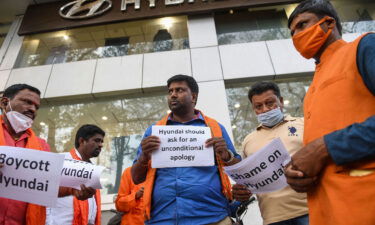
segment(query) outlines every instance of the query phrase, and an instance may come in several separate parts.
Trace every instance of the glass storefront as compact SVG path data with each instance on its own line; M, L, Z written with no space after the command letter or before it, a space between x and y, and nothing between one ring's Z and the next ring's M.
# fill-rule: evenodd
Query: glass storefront
M227 84L226 89L228 104L234 139L234 144L238 152L242 151L241 146L244 139L248 134L255 130L259 123L258 122L255 114L253 111L252 106L248 98L248 92L250 88L255 82L247 82L249 83L233 84ZM300 78L279 79L271 81L278 84L281 94L284 99L284 113L297 117L303 117L303 100L311 81L312 77L298 77ZM264 81L268 81L265 78Z
M25 36L22 47L17 59L15 66L16 68L23 67L52 64L102 58L154 52L184 49L189 48L187 25L187 16L178 16L176 17L167 17L155 19L127 22L82 28L46 33Z
M11 24L10 22L0 22L0 47L1 47L3 43L10 28Z
M38 115L34 123L33 128L37 134L48 142L53 152L66 152L73 148L75 135L79 127L85 124L94 124L102 128L106 133L103 149L99 157L92 159L94 163L107 167L101 178L103 187L102 194L110 194L117 193L122 173L126 167L131 166L136 154L139 145L146 128L166 115L168 111L168 107L166 94L162 93L155 93L151 96L147 95L139 95L136 97L117 97L98 99L87 101L43 104L39 110Z
M284 39L290 38L290 32L287 25L288 18L298 4L289 4L287 5L282 5L263 7L258 7L236 10L230 10L225 12L215 13L215 20L217 36L219 45L242 43L261 41ZM332 3L337 11L342 23L343 29L343 33L360 33L372 31L375 31L375 2L372 0L333 0Z

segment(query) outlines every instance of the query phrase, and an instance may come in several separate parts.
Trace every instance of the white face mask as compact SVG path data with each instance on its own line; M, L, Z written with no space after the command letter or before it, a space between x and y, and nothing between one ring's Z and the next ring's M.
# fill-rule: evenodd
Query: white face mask
M260 114L257 115L258 122L265 126L270 127L272 127L276 125L283 120L284 115L283 114L280 108L276 108L267 112Z
M13 111L9 101L9 104L11 111L7 112L6 115L7 118L10 124L16 133L18 133L22 132L26 130L32 126L33 120L30 118L16 111Z

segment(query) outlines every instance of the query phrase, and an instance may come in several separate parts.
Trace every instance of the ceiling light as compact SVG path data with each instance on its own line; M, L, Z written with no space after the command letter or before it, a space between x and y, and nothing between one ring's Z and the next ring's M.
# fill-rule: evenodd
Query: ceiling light
M230 11L229 9L229 13L232 14L235 12L231 9Z
M284 105L288 105L290 102L289 100L284 100Z
M63 39L66 40L70 39L69 38L69 36L67 35L63 35Z
M103 115L102 120L108 120L108 117L104 116Z
M47 125L43 122L40 122L41 127L42 126L43 126Z
M239 108L240 106L239 102L238 104L237 102L234 106L235 108Z
M167 18L163 18L162 17L161 22L165 29L170 29L168 28L172 27L173 23L173 19L169 17L165 17Z

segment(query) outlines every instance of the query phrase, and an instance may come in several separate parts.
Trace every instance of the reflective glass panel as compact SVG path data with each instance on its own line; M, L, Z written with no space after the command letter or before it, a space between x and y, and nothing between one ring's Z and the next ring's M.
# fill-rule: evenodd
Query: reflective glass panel
M25 36L22 47L16 62L15 67L23 67L61 63L85 60L145 53L174 50L189 48L186 16L181 16L177 17L168 17L155 19L135 21L89 27Z

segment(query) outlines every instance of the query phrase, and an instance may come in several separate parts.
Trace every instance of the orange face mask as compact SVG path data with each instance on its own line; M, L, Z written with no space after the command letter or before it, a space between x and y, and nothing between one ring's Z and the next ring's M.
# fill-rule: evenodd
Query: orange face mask
M326 32L322 29L320 25L326 21L329 17L325 17L319 21L314 25L301 32L297 34L292 37L293 43L298 52L304 57L308 59L312 58L319 50L326 41L332 31L332 29L330 29Z

